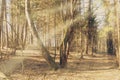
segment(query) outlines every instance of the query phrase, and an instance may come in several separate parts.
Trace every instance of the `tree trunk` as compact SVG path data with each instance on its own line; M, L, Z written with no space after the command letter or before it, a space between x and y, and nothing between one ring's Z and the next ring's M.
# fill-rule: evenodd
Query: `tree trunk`
M5 9L4 11L5 7L5 0L2 0L1 10L0 17L0 54L2 55L1 51L1 49L3 46L3 25L4 17L4 13ZM1 55L1 59L2 57Z
M42 54L45 59L50 66L56 70L57 68L58 70L58 66L50 55L48 51L43 44L39 36L37 31L36 30L34 25L29 15L28 8L28 1L31 1L29 0L25 0L25 12L28 24L30 29L32 33L37 39L38 44L39 48L42 52Z
M115 13L116 21L115 25L116 23L116 28L114 28L115 30L115 45L116 53L117 63L119 66L119 70L120 68L120 44L119 39L120 41L120 37L119 34L120 36L120 31L119 18L118 9L119 1L118 0L114 0L114 5L115 11L114 9Z
M5 23L6 29L5 30L6 34L5 32L6 40L5 39L6 42L6 48L7 48L9 44L7 43L9 43L8 40L8 32L7 19L7 13L6 4L6 0L5 2L5 6L4 4L5 8L4 6L5 12L4 13Z
M56 58L56 53L57 49L56 51L57 47L56 49L57 46L56 39L57 41L56 36L56 25L57 27L56 22L56 15L55 13L54 24L54 40L55 38L54 44L55 42L55 49L54 47L55 51L54 54L55 52L54 57L54 61Z
M74 32L74 28L75 28L73 24L72 26L70 26L67 30L65 37L61 45L60 46L60 64L61 68L63 68L67 65L67 61L68 57L71 44L72 40L73 40Z

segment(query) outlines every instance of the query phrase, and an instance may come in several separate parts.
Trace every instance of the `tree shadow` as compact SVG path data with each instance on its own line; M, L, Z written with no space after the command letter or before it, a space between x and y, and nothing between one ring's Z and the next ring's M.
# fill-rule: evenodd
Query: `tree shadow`
M105 70L113 69L117 68L117 65L114 59L115 58L104 58L100 57L96 56L98 57L85 58L81 60L69 58L68 61L67 67L63 69L59 69L59 70L54 72L52 69L51 71L51 69L44 59L40 57L41 58L35 57L40 60L32 59L33 58L25 59L24 62L24 75L35 75L35 76L39 75L52 74L57 74L55 73L59 74L61 72L75 72L86 71L90 71ZM21 66L13 73L21 73L22 71ZM59 64L58 61L57 63Z

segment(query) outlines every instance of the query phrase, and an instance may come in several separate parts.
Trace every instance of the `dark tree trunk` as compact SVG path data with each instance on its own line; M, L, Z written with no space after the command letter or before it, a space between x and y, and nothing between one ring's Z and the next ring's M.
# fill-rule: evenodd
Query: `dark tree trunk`
M113 55L115 55L115 48L113 42L112 32L110 32L108 33L107 46L107 50L108 54Z
M64 68L66 66L68 57L71 44L72 40L73 40L74 32L74 27L72 26L70 27L69 27L67 31L64 39L61 45L60 46L60 64L61 68Z

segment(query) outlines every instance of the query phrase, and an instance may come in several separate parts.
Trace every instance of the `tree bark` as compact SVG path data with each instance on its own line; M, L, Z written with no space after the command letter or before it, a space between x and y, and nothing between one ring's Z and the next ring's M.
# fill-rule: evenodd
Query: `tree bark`
M72 41L74 36L74 27L75 29L74 25L71 25L67 30L65 37L61 45L60 46L60 64L61 68L62 68L66 67L67 63L67 61L68 57L71 44Z

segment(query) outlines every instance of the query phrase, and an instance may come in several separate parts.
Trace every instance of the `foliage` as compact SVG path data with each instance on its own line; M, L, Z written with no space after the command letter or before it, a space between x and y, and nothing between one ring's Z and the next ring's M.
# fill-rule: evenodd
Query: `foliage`
M112 33L114 28L109 26L105 26L101 28L98 32L99 38L103 38L107 37L107 34L112 31Z

